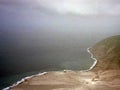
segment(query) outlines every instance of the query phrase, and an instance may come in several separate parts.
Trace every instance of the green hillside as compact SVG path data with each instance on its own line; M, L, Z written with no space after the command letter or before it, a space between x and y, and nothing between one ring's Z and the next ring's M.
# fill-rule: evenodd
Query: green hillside
M110 69L114 70L115 69L120 70L120 35L116 35L118 36L113 36L109 38L103 40L99 42L89 50L93 53L94 57L98 60L97 66L96 64L96 67L93 68L93 71L102 70L112 70Z

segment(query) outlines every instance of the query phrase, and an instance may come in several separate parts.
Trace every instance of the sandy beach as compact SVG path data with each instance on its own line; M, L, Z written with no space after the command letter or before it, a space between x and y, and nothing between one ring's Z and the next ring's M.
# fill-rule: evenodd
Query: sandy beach
M33 78L27 79L23 82L17 86L14 87L9 90L120 90L120 77L119 79L120 74L120 70L118 71L113 70L115 71L110 71L104 72L100 74L99 75L99 76L93 72L80 72L70 71L52 72L48 72L47 74L40 76L34 76Z

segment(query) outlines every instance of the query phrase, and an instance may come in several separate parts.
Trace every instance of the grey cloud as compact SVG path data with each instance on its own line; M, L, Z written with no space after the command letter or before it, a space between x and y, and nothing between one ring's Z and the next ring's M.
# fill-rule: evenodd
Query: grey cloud
M0 3L0 9L1 7L16 8L23 9L23 11L26 10L31 10L39 12L41 12L49 14L64 14L66 15L71 14L75 14L79 15L83 14L84 15L89 14L87 15L92 14L112 14L119 15L120 13L119 8L120 10L120 0L92 0L93 1L89 0L1 0Z
M119 15L120 13L120 0L92 0L93 1L89 0L1 0L0 3L0 8L3 7L8 7L9 9L11 8L15 9L16 8L23 9L23 11L25 10L29 10L34 11L41 12L49 14L55 14L70 15L70 14L75 15L82 15L80 14L84 15L89 14L87 15L92 14L98 14Z
M120 6L120 1L118 0L94 0L90 1L92 0L49 0L51 1L47 0L38 0L40 5L45 8L46 8L51 11L54 11L60 14L80 14L78 15L84 14L82 15L87 14L114 14L112 15L116 14L120 14L120 10L119 12Z

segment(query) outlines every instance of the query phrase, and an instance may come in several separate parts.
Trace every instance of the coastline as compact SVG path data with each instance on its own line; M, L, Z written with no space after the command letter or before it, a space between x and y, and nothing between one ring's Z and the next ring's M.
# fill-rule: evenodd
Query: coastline
M90 54L92 59L95 60L93 64L88 70L88 71L93 69L96 65L98 61L96 58L95 59L92 53L91 53L89 49L92 47L88 47L90 48L87 48L87 52Z
M28 76L24 78L23 78L19 81L18 81L12 85L7 87L1 90L9 90L9 89L18 85L23 82L27 79L29 79L36 76L39 76L47 74L47 72L42 72L44 73L39 73L34 75Z
M20 84L26 80L27 79L29 79L36 76L41 76L47 74L49 72L42 72L44 73L39 73L34 75L28 76L24 78L23 78L19 81L18 81L12 85L7 87L1 90L9 90L9 89L14 87ZM93 69L97 63L97 59L95 58L94 57L92 53L91 53L89 49L92 47L88 47L90 48L87 48L87 52L92 56L90 58L94 60L95 60L92 66L87 70L80 70L83 71L89 71ZM65 71L72 71L70 70L62 70Z

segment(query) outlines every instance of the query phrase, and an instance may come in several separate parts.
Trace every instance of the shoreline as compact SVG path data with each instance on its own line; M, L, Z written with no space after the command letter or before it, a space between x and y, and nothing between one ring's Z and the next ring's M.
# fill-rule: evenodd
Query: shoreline
M87 48L87 52L90 54L92 59L95 60L93 64L88 70L88 71L93 69L96 65L98 61L96 58L95 59L92 53L91 53L89 49L92 47L88 47L90 48Z
M34 75L28 76L24 78L23 78L19 81L18 81L12 85L7 87L1 90L9 90L9 89L18 85L23 82L27 79L29 79L36 76L39 76L47 74L47 72L42 72L44 73L39 73Z
M39 73L34 75L28 76L24 78L23 78L19 81L18 81L10 86L7 87L2 89L3 90L9 90L9 89L14 87L25 81L27 79L29 79L36 76L39 76L47 74L49 72L42 72L44 73ZM97 59L95 58L94 57L92 53L91 53L89 49L92 47L88 47L90 48L87 48L87 52L92 56L90 58L94 60L95 60L92 66L87 70L80 70L83 71L89 71L94 68L97 63ZM70 70L62 70L65 71L72 71Z

